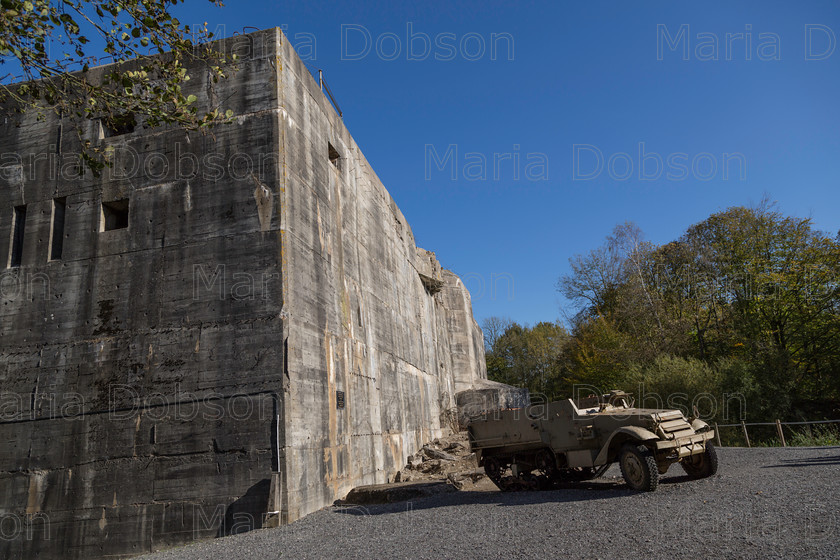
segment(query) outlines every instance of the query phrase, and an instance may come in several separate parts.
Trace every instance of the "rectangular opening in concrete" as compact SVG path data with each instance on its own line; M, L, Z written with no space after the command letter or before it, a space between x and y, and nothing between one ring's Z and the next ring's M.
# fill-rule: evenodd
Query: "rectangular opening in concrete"
M21 266L24 235L24 231L26 216L26 206L22 205L14 207L11 247L8 267L17 267Z
M128 228L129 208L129 199L120 200L102 203L102 210L100 227L100 231L108 231Z
M100 137L103 138L118 136L134 132L137 124L134 114L130 113L115 115L110 115L100 119Z
M50 260L61 260L63 249L64 227L66 206L66 197L53 199L50 246Z
M331 143L328 143L328 154L330 163L336 167L336 168L340 168L340 164L341 156L340 154Z

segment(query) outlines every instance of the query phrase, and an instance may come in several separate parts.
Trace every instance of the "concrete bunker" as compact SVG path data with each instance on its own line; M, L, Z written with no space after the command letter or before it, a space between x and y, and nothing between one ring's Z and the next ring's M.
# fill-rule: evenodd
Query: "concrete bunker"
M189 541L263 526L268 521L288 523L343 497L355 486L386 482L421 445L441 435L457 407L455 394L478 386L485 377L482 335L473 317L469 293L456 275L442 268L434 253L417 247L410 226L345 127L343 121L278 28L220 41L219 49L240 54L237 71L214 87L219 99L226 99L238 118L207 136L162 126L148 131L131 118L122 123L89 122L81 137L114 149L113 173L72 178L56 177L44 151L59 145L62 157L80 149L76 131L55 114L41 121L27 114L0 122L0 152L18 153L34 162L32 173L0 173L0 210L14 218L0 223L0 258L27 278L47 278L45 298L4 294L0 312L0 383L3 399L19 404L0 413L0 437L7 447L0 460L0 515L46 515L49 526L35 525L33 538L0 540L0 557L88 558L141 553ZM212 108L211 87L197 65L183 93L196 95L199 111ZM130 157L153 156L170 175L149 172ZM177 175L178 163L194 163L189 178Z

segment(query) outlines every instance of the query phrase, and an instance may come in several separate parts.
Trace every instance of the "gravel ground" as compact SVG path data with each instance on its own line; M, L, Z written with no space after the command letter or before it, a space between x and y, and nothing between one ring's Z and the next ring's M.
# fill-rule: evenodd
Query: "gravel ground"
M401 504L327 508L287 526L202 542L142 557L148 560L236 559L261 558L402 558L414 560L429 558L543 558L562 555L580 559L651 558L699 558L703 560L730 558L840 558L840 483L840 447L819 448L719 448L720 467L717 476L697 481L687 480L676 465L663 477L656 493L633 493L623 485L615 465L600 480L565 489L541 492L503 493L495 491L475 491L441 495Z

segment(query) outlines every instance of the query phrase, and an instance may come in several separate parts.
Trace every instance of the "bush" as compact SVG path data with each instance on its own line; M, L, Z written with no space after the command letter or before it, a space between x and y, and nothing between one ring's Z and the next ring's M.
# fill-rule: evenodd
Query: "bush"
M650 365L635 365L630 367L627 374L625 389L636 396L636 405L640 407L655 408L674 408L679 409L688 416L693 416L693 407L697 404L701 417L708 420L718 415L718 405L720 398L721 376L716 369L697 359L664 355L657 357Z
M805 425L804 427L794 430L794 434L786 439L789 446L817 447L820 446L835 446L840 445L840 430L834 425L817 425L813 426Z

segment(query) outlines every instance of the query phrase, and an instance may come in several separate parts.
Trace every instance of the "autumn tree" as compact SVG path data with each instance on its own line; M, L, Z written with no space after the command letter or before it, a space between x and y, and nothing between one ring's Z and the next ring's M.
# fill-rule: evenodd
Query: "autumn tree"
M562 373L564 353L569 341L569 333L560 323L542 322L532 327L523 326L511 321L486 350L488 377L493 380L517 386L526 387L534 394L554 395L563 384ZM492 323L498 323L502 320L495 319ZM488 319L483 324L488 325Z
M206 70L216 80L226 77L223 65L229 62L221 53L215 52L206 43L212 36L205 26L197 27L183 24L171 14L171 8L184 0L0 0L0 58L0 63L10 71L0 81L0 104L20 112L37 112L52 111L64 118L101 118L115 122L127 114L143 116L150 126L172 123L194 131L232 116L219 107L200 114L195 106L196 96L185 96L181 85L190 79L185 66L187 61L198 60L206 62ZM87 70L103 61L113 64L93 78ZM88 164L95 165L98 161L88 157ZM220 1L210 0L214 5L222 6Z
M580 307L565 357L567 380L601 386L628 386L642 379L651 380L661 387L672 387L669 376L693 391L699 390L695 377L702 372L703 382L713 384L709 391L748 391L757 398L751 410L780 415L805 408L821 410L840 402L840 245L837 238L815 230L810 220L783 215L767 200L752 208L737 207L722 211L691 227L677 240L658 246L645 242L638 228L629 223L618 226L600 248L570 259L571 273L559 279L558 290Z
M484 319L481 324L481 327L484 339L485 350L489 351L493 349L497 341L514 322L511 318L505 317L492 316Z
M764 381L771 389L812 397L829 388L836 392L840 373L840 329L838 310L840 288L837 281L840 270L840 245L829 236L813 229L810 219L784 216L770 205L764 204L756 208L733 208L715 215L689 229L683 239L696 247L695 252L703 255L717 281L720 305L726 312L724 320L716 325L728 344L717 347L718 354L730 354L741 349L760 362Z

